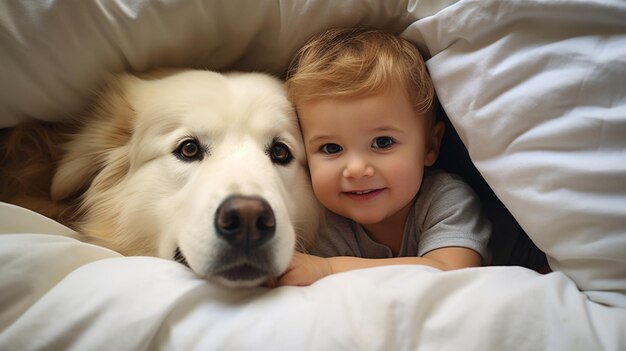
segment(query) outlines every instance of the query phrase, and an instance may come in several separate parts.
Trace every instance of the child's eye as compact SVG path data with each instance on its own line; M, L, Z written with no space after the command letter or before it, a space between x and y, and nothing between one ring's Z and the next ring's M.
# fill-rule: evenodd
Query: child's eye
M391 137L384 136L382 137L378 137L374 139L371 146L374 148L379 149L386 149L392 146L395 142Z
M328 143L330 144L325 144L320 147L320 151L327 154L335 154L341 151L342 151L342 147L340 145L332 143Z

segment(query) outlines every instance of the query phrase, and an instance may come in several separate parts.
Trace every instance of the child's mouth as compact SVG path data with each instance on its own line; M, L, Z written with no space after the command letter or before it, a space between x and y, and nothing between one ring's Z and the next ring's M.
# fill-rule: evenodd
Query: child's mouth
M383 191L384 191L384 188L381 188L377 189L370 189L366 190L352 191L344 192L345 195L352 199L357 200L368 200L373 198L377 196Z

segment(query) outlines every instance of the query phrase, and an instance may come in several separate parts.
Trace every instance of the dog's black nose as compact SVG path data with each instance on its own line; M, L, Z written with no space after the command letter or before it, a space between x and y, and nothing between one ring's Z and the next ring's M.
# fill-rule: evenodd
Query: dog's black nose
M215 227L219 236L234 246L248 248L252 248L260 246L268 240L275 234L276 224L275 217L272 209L268 202L260 197L246 196L231 196L224 200L217 210L215 216Z

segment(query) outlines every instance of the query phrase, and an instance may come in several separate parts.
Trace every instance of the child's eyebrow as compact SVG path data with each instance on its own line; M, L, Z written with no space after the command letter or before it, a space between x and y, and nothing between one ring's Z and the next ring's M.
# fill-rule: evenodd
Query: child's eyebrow
M390 125L386 126L380 126L372 129L371 131L376 132L403 132L404 130L400 128Z
M322 142L326 140L330 140L332 139L331 136L327 135L316 135L306 141L308 145L312 145L317 143Z

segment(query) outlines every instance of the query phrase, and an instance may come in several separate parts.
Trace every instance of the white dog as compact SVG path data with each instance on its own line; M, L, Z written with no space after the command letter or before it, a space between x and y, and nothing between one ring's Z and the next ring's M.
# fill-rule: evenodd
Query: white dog
M83 126L64 146L65 151L52 180L52 199L56 201L79 197L80 215L75 228L96 242L126 255L151 255L176 260L187 265L199 275L216 279L229 286L254 286L285 271L290 261L296 242L304 247L313 241L318 219L318 206L310 187L302 142L294 110L286 97L282 82L265 74L247 73L222 74L208 71L187 70L163 72L149 76L120 75L109 82L90 111Z

